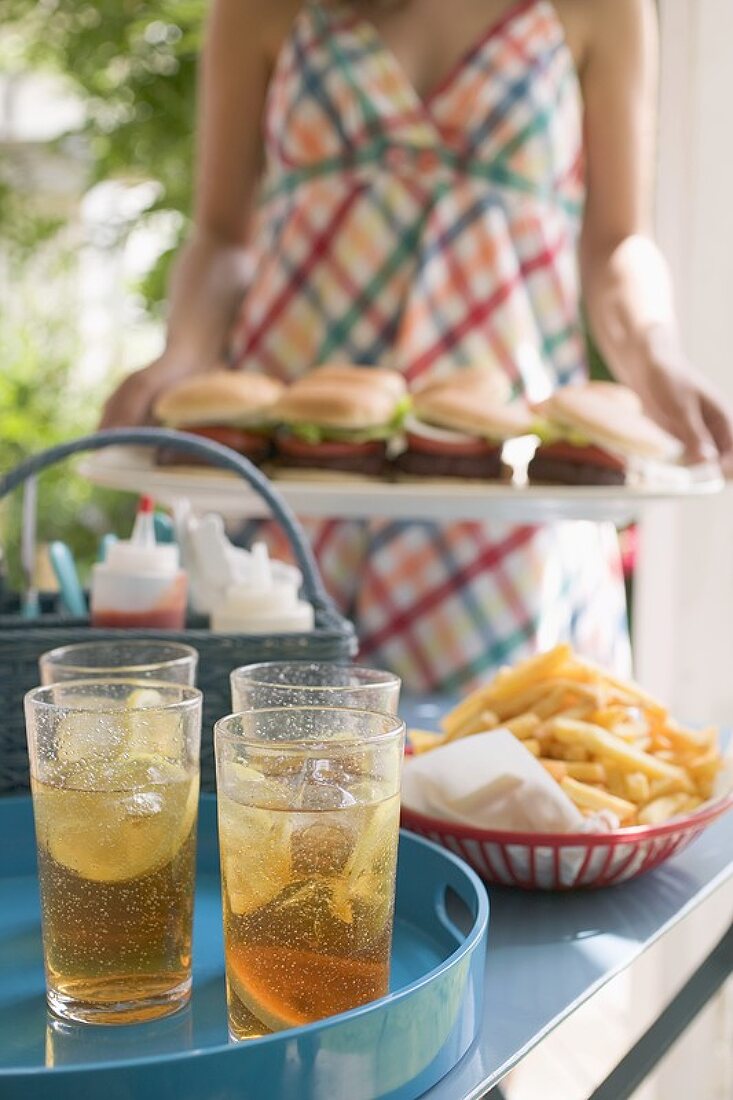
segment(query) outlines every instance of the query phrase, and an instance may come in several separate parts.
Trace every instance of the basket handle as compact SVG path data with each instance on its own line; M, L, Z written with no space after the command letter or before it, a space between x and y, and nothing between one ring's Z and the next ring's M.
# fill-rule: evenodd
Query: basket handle
M212 465L235 472L246 481L265 502L285 532L304 578L304 592L314 608L339 628L353 629L339 613L324 588L315 558L300 523L288 505L261 471L248 460L227 447L194 434L161 428L122 428L99 431L53 447L28 458L0 478L0 499L32 476L74 454L122 445L165 446L180 452L207 459Z

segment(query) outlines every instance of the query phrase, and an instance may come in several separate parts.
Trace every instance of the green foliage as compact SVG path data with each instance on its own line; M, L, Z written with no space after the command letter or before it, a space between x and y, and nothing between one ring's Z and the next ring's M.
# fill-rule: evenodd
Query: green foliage
M22 0L3 0L3 36L0 42L0 65L51 69L61 73L85 103L86 121L83 131L91 157L90 183L117 178L126 181L155 180L160 186L156 200L140 217L140 222L162 210L187 216L191 207L196 66L202 35L205 0ZM170 256L162 256L142 287L152 305L162 301ZM0 233L6 232L7 219L0 214ZM183 220L181 234L187 229Z
M65 318L34 310L32 322L0 316L0 416L0 470L10 469L25 456L93 428L101 397L97 388L74 381L73 365L79 348ZM100 535L111 528L125 532L131 522L134 503L122 494L96 491L87 481L71 476L68 463L45 472L39 483L39 543L58 538L68 542L84 572L95 558ZM20 493L15 493L0 512L0 538L7 551L11 585L19 584Z
M3 0L0 40L0 71L51 70L61 75L85 105L85 123L74 140L83 142L88 164L88 184L111 179L129 182L152 180L159 184L155 200L139 217L137 224L163 210L182 215L180 234L184 234L191 200L196 59L200 45L206 0ZM66 238L64 218L19 190L5 172L0 172L0 248L11 293L11 309L0 309L0 469L8 469L23 456L95 427L104 387L84 383L75 369L80 350L74 309L37 291L45 285L61 286L74 265L74 244ZM48 472L41 480L39 539L64 538L85 566L95 558L98 534L110 528L125 531L132 519L132 500L120 494L102 493L69 474L69 466ZM17 497L0 512L0 537L8 549L13 579L18 578L19 504ZM141 288L151 310L163 299L171 255L168 251L156 263ZM120 243L111 231L109 245Z

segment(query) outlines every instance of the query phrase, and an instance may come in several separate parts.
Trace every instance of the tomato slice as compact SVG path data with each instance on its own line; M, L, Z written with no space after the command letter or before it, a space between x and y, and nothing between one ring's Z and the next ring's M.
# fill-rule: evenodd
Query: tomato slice
M460 442L439 440L407 431L406 437L409 449L418 453L460 457L482 457L496 452L501 449L501 444L485 440L478 437Z
M243 453L260 450L266 443L266 437L262 434L246 430L238 427L222 425L218 426L210 425L194 425L180 429L203 437Z
M562 441L543 445L535 453L536 457L542 456L583 465L594 465L616 470L625 471L626 467L625 461L602 448L594 445L577 445Z
M379 440L355 443L346 441L322 441L318 443L309 443L292 434L280 433L277 438L278 450L283 454L295 459L327 458L336 459L362 455L380 454L385 449L384 441Z

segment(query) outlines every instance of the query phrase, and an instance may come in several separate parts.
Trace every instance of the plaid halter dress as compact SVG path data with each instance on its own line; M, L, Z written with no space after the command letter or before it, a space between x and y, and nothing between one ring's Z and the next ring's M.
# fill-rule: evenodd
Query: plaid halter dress
M268 91L264 123L266 170L251 239L255 277L241 307L231 342L235 364L290 379L329 359L392 366L412 383L482 361L498 362L517 390L536 397L585 374L585 354L580 321L576 245L583 205L582 104L576 72L557 14L549 0L522 0L480 38L427 98L420 97L373 25L348 9L308 4L301 10L282 49ZM503 524L332 520L306 523L328 588L359 629L362 660L391 667L412 691L455 690L483 679L498 666L563 640L620 671L628 666L629 650L620 558L613 527L582 523L516 527ZM266 537L275 553L286 553L272 525L247 524L244 538Z

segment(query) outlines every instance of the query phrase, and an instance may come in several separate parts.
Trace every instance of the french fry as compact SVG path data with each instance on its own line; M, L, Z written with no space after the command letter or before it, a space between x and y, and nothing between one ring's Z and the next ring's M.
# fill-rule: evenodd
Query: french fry
M537 704L554 690L553 682L542 681L525 689L521 693L502 700L492 700L490 704L501 720L509 719L530 711L534 711Z
M634 817L637 811L637 807L634 803L612 795L600 789L581 782L568 776L560 780L560 786L576 805L592 810L608 810L616 814L621 822L625 822Z
M571 692L561 685L548 692L544 697L536 703L533 709L535 714L541 719L547 719L561 712L565 711L570 703L576 702Z
M564 745L564 752L563 759L575 762L586 762L590 760L591 753L588 748L581 744L576 744L568 743Z
M678 754L672 749L658 748L654 754L657 759L670 763L674 763L678 758Z
M503 723L504 727L510 731L514 736L521 740L534 736L541 724L541 719L531 711L518 716Z
M541 749L540 748L540 742L534 738L528 738L523 743L526 750L536 757L539 757Z
M703 798L696 796L688 796L687 802L682 807L680 812L685 814L693 812L704 802Z
M602 726L628 742L636 742L643 739L649 739L649 725L643 717L630 717L630 708L624 707L610 707L596 711L589 715L588 720L594 724Z
M660 779L652 779L650 782L650 798L653 800L668 795L679 793L683 793L690 795L694 793L694 785L692 780L687 772L683 772L680 776Z
M707 752L689 762L687 769L699 793L705 798L711 797L717 775L722 765L722 761L715 749L709 749Z
M671 746L678 747L680 751L688 751L698 754L706 750L712 749L717 755L717 730L713 727L701 730L689 730L677 725L676 723L668 722L664 729L665 735Z
M559 782L568 775L568 766L562 761L541 757L539 762L555 780Z
M606 771L602 764L587 762L576 762L556 760L541 757L539 761L554 778L559 781L566 776L591 784L603 784L606 780Z
M646 803L650 800L650 784L648 776L642 772L632 772L624 776L625 793L627 798L638 805L642 805Z
M544 756L547 758L564 762L566 747L558 742L546 737L542 743Z
M460 728L474 719L482 710L487 708L488 704L485 700L489 691L489 687L483 687L470 695L448 714L444 716L441 725L446 734L455 735Z
M545 680L558 674L560 670L572 657L570 645L562 644L550 650L532 657L511 669L502 670L495 679L489 699L503 700L533 685L539 680Z
M684 793L680 793L665 795L650 802L639 811L638 818L639 824L648 825L659 824L679 814L689 802L689 796Z
M412 747L413 751L417 754L436 748L445 743L445 736L438 732L417 729L410 729L409 734L409 741Z
M473 736L477 734L490 731L494 729L499 725L499 721L495 713L489 710L482 710L477 716L454 732L446 734L446 741L449 741L460 738Z
M606 780L606 770L603 764L595 762L581 762L569 761L564 764L570 777L587 783L596 784L605 784Z
M612 762L603 761L606 769L606 786L610 793L622 798L626 798L626 792L625 773Z
M551 723L554 717L572 718L582 720L587 720L592 711L589 707L582 705L562 710L561 715L551 716L547 719L538 727L537 736L541 738L548 738L551 734Z
M607 672L590 660L576 657L575 661L582 668L592 675L591 677L606 683L616 690L620 698L630 698L641 704L648 710L657 715L666 716L668 711L661 703L637 685L630 682L625 682L611 673Z
M685 775L680 767L651 755L635 748L601 727L571 719L556 718L551 724L553 737L565 744L581 744L587 749L596 754L613 760L621 767L629 771L640 771L652 778L670 778Z

